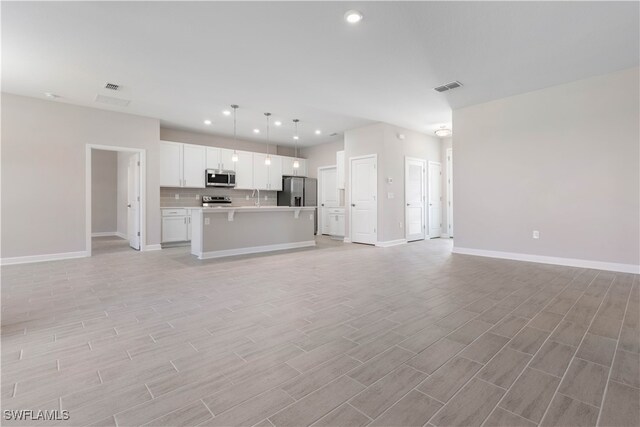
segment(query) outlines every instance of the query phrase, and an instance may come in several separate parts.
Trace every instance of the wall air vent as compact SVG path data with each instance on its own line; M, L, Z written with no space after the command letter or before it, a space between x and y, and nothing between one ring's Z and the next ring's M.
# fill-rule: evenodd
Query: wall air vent
M448 83L434 88L435 91L439 92L443 92L457 88L463 86L461 85L463 84L458 81L455 81Z
M110 83L106 83L105 87L106 89L115 90L117 91L119 89L119 85L117 84Z
M334 132L335 133L332 133L328 136L333 137L338 136L338 133Z
M101 95L97 95L95 99L96 102L98 102L110 105L117 106L121 106L123 107L128 106L131 101L126 99L123 99L112 97Z

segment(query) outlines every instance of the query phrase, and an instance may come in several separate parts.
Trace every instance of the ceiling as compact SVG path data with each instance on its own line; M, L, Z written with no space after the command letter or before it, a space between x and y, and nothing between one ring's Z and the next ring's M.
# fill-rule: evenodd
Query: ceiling
M292 118L300 119L300 145L313 145L331 140L330 134L380 121L428 133L443 125L450 126L453 109L639 65L639 2L353 2L2 2L2 89L6 92L43 98L46 91L60 96L57 101L159 118L163 126L228 135L233 133L232 119L220 113L232 103L238 104L238 133L241 138L265 140L265 111L284 124L272 130L272 140L284 145L293 144ZM97 94L132 100L125 108L95 102ZM347 24L342 17L347 9L359 9L365 18L357 25ZM454 80L462 81L464 87L440 94L432 88ZM122 85L118 93L104 88L106 81ZM205 118L214 122L209 126L202 124ZM254 127L262 130L259 136L253 133Z

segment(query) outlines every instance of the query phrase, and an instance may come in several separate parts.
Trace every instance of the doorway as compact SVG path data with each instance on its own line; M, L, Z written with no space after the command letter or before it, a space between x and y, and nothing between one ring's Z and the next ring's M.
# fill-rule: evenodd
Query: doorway
M145 150L122 147L86 144L85 197L86 252L89 257L94 253L108 253L135 250L145 250Z
M425 209L425 174L426 164L425 160L415 158L405 157L405 237L407 241L423 240L425 237L426 226L425 225L426 220Z
M362 243L375 245L377 242L377 154L355 157L350 157L349 161L350 169L350 185L349 228L352 243Z
M340 206L339 196L337 186L337 166L318 167L319 202L320 203L319 212L319 234L328 235L330 234L330 229L329 212L330 208L334 208Z
M429 229L428 234L430 239L434 238L438 238L441 236L442 220L442 168L441 163L429 161L428 165L428 225Z

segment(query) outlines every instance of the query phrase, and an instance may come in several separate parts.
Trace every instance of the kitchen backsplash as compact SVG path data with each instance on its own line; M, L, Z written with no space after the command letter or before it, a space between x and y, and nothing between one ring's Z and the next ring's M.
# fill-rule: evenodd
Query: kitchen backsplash
M225 188L214 187L193 189L194 188L180 188L160 187L160 207L197 207L202 205L202 195L223 196L230 196L232 199L232 204L236 206L253 206L256 199L251 197L253 190L240 190ZM277 205L277 191L260 191L261 205L266 206L273 206Z

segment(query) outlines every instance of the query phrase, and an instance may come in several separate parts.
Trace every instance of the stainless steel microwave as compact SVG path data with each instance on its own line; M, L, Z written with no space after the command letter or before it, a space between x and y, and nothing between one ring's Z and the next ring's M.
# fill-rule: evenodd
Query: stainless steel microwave
M206 187L235 187L236 181L235 171L225 170L222 171L214 169L206 169Z

